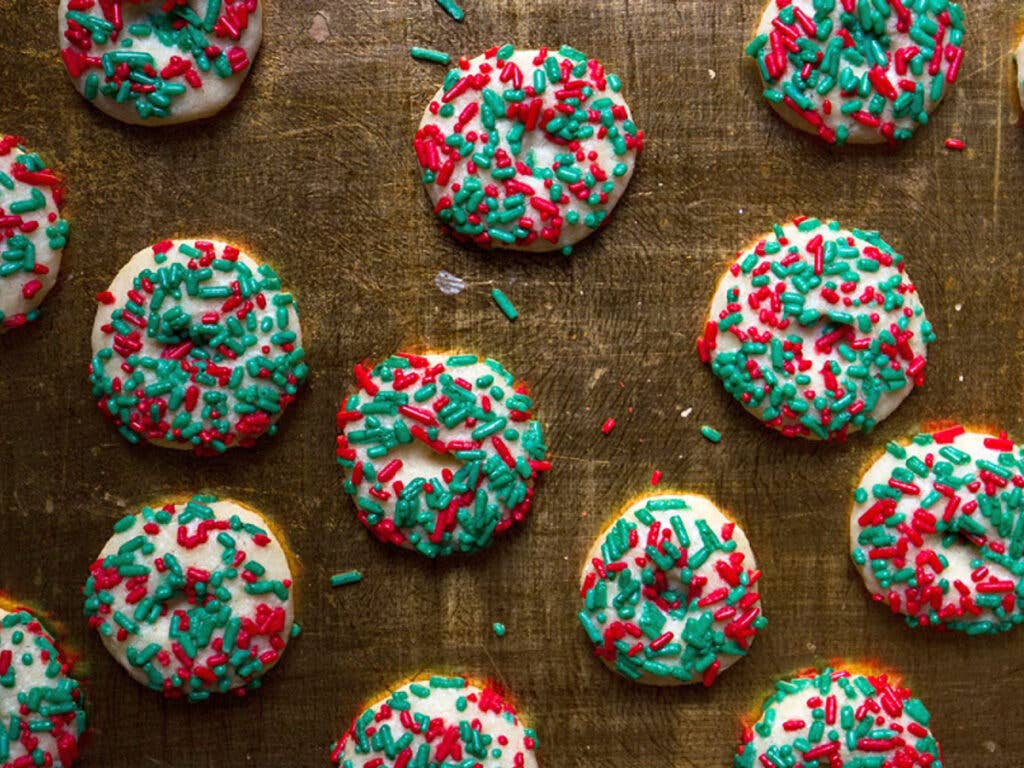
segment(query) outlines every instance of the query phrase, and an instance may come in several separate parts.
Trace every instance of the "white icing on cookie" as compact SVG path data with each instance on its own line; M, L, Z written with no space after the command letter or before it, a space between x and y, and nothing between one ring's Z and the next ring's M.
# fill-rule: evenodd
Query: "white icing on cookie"
M86 730L85 695L78 682L70 677L70 665L40 622L24 609L0 610L0 765L16 767L44 764L56 768L70 768L79 758L79 740Z
M1024 450L1007 437L965 431L960 426L921 436L890 445L861 478L850 517L851 555L874 599L906 617L911 626L944 626L974 635L1006 631L1024 622L1024 608L1018 600L1024 589L1024 512L1021 501L1024 485Z
M958 75L963 55L963 12L957 3L913 3L903 0L875 4L842 0L824 3L819 0L770 0L758 25L757 36L746 51L757 60L769 104L790 124L834 144L899 142L910 138L918 127L924 125Z
M128 123L151 126L175 124L208 117L218 112L234 98L247 75L262 40L262 4L257 0L189 0L184 4L171 3L173 10L166 13L163 0L115 0L95 3L83 10L72 6L72 0L61 0L58 19L60 47L65 66L77 90L106 114Z
M38 307L55 284L61 265L62 250L68 241L68 223L60 218L59 208L63 195L62 181L37 155L19 144L17 137L0 134L0 333L34 320L38 314Z
M729 394L760 420L786 435L821 439L838 438L854 430L868 431L889 415L924 378L928 344L935 339L913 282L906 273L904 259L874 232L843 229L838 223L802 218L775 230L739 254L718 285L698 349Z
M653 685L678 685L700 682L709 687L722 672L746 654L755 635L768 622L762 614L758 583L761 575L745 532L705 497L692 494L662 494L643 497L631 505L594 542L581 573L581 593L585 606L578 616L599 657L610 668L637 682Z
M474 552L487 546L491 540L525 518L531 506L536 477L549 469L541 425L531 417L532 399L499 362L474 355L395 355L369 371L360 365L355 369L360 391L348 398L338 415L337 459L346 476L345 489L354 499L359 519L381 540L431 556Z
M532 251L565 250L600 227L621 197L633 172L637 154L643 146L643 133L636 128L616 76L604 73L603 66L571 48L516 51L510 46L488 52L451 70L423 116L414 144L428 194L443 227L457 238L485 246Z
M368 707L353 723L349 730L335 745L331 754L332 764L344 768L364 768L368 766L477 766L481 768L537 768L536 735L518 717L513 707L495 689L478 687L460 678L448 678L436 676L407 683Z
M170 697L206 698L211 693L258 688L262 675L277 663L292 634L294 619L292 572L283 547L260 514L231 501L198 496L184 504L144 509L139 515L123 518L91 569L86 588L86 614L111 654L137 681Z
M144 440L163 446L193 450L202 454L219 453L236 446L250 447L263 435L276 433L276 423L295 397L307 375L297 304L272 268L253 259L237 248L217 241L167 240L138 252L118 273L107 292L101 294L92 334L93 357L90 380L101 410L113 420L124 437L134 443Z

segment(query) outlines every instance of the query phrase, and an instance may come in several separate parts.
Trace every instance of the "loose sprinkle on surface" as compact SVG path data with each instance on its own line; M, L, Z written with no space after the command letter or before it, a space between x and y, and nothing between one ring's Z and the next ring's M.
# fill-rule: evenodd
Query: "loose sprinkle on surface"
M966 147L966 143L961 139L953 137L949 137L945 142L945 147L954 151L963 151Z
M718 443L721 441L722 437L721 433L710 425L701 425L700 432L704 438L713 443Z
M494 301L504 314L510 321L514 321L518 318L519 314L517 310L510 300L503 291L497 288L492 288L491 295Z
M445 65L450 63L451 59L450 55L444 52L432 49L417 47L413 46L410 50L411 57L420 61Z
M492 628L495 635L499 637L504 637L507 633L505 625L499 622L494 623Z
M337 587L355 584L359 582L363 579L363 574L357 570L349 570L351 571L342 572L331 576L330 581L332 587Z
M453 19L458 22L460 22L465 18L465 13L455 0L436 0L437 4Z
M616 419L612 418L608 418L603 424L601 428L602 434L607 435L611 433L617 425Z
M662 471L658 470L654 470L651 477L651 486L658 486L663 476Z

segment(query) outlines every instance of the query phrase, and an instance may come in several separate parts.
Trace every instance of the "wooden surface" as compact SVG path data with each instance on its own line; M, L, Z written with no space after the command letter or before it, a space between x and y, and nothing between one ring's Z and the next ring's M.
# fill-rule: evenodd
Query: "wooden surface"
M240 98L214 122L156 132L122 126L89 107L68 82L56 53L56 0L0 0L0 131L23 135L72 182L67 211L73 228L64 271L39 323L0 340L0 589L49 609L83 657L95 734L83 767L319 766L364 699L406 674L433 668L493 677L509 686L540 733L545 767L707 768L730 765L741 713L760 700L776 676L838 656L867 658L898 667L930 709L950 767L1022 766L1023 632L977 639L912 631L868 599L847 553L847 515L857 470L885 444L934 418L998 424L1021 437L1024 332L1021 325L1024 139L1013 98L1011 50L1024 9L1003 0L968 0L967 56L961 83L927 129L901 150L829 150L789 129L758 99L759 85L741 51L761 11L760 0L463 0L468 18L457 26L430 0L293 0L267 3L264 46ZM727 398L693 349L715 281L733 251L786 217L803 212L879 229L907 260L939 337L930 354L927 383L872 435L833 446L788 442L767 432ZM410 44L473 54L508 40L523 45L572 43L623 76L626 96L649 140L630 189L608 228L569 258L480 253L457 246L437 233L418 182L411 138L424 105L443 77L443 69L410 60ZM95 411L86 381L94 296L137 249L166 237L215 235L237 241L276 266L301 302L312 380L275 440L211 461L126 444ZM556 460L526 527L481 556L435 564L379 545L358 525L333 460L334 412L351 383L351 365L404 345L468 349L496 356L532 385ZM80 587L115 518L146 504L203 488L257 505L284 526L302 567L299 618L305 630L258 695L195 706L165 702L136 684L111 660L81 617ZM707 492L742 521L763 567L768 630L713 689L647 690L617 679L595 660L575 619L579 562L604 522L649 482L653 469L665 472L663 486ZM492 285L505 289L523 316L511 325L489 300ZM328 574L355 566L367 574L362 585L331 591ZM467 291L448 298L432 282L441 268L467 280ZM970 149L957 155L941 147L949 135L963 136ZM717 447L699 437L704 422L725 433ZM610 437L599 433L608 416L619 422ZM496 620L509 627L503 640L489 629Z

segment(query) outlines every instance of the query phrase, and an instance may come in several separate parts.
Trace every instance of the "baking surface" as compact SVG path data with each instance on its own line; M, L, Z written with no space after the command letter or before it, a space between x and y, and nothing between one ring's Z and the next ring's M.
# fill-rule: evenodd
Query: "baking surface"
M759 81L741 52L762 11L761 2L676 0L464 0L466 21L457 25L430 0L295 0L267 3L264 45L239 99L213 122L158 131L122 126L88 105L68 82L57 53L55 0L0 0L0 131L20 134L71 182L65 213L73 224L64 270L38 324L0 337L0 590L45 607L65 625L70 645L82 654L94 734L84 768L319 767L364 700L405 675L432 668L494 678L512 691L538 732L545 767L711 768L731 764L740 714L761 700L777 676L836 657L869 658L899 668L930 710L950 768L1023 766L1024 630L990 639L916 632L870 602L847 554L847 517L856 474L886 443L936 419L998 424L1022 439L1024 240L1024 134L1013 99L1012 50L1024 8L1001 0L967 0L967 52L960 84L926 127L902 150L831 150L785 126L759 97ZM733 403L698 360L693 347L717 278L734 252L778 221L801 212L879 230L907 259L939 338L930 351L927 383L873 434L836 445L799 444L770 434ZM437 232L419 184L411 139L425 103L443 79L443 68L410 60L410 44L472 55L508 40L522 46L572 44L618 73L647 144L630 188L606 229L569 257L487 254L456 245ZM174 236L221 236L274 264L300 301L312 381L273 440L212 460L126 444L96 411L86 382L94 299L133 252ZM357 522L333 459L334 413L352 382L351 366L408 345L472 350L495 356L531 384L555 459L527 525L480 556L436 563L377 544ZM305 630L257 695L194 706L165 701L131 681L82 619L80 587L117 517L201 488L257 506L283 526L302 567L298 617ZM648 690L621 681L595 660L576 618L579 563L604 523L648 484L652 469L664 471L662 487L708 493L742 522L762 566L767 630L712 689ZM467 280L465 292L445 297L432 282L442 268ZM513 325L491 303L490 288L502 287L522 313ZM351 567L365 571L363 584L331 591L328 576ZM699 436L704 422L724 432L717 447ZM964 154L942 148L949 135L966 139ZM619 424L606 438L599 427L610 416ZM496 620L509 628L501 640L490 629Z

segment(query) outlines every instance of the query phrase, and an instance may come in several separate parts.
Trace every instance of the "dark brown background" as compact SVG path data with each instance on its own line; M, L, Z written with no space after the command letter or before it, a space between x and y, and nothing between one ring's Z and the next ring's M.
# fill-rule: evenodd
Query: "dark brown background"
M70 86L56 53L56 0L0 0L0 131L21 134L71 180L67 212L73 226L65 269L39 324L0 339L0 588L45 607L66 624L69 643L83 653L95 736L83 765L107 768L319 766L364 699L403 675L432 667L497 678L513 690L540 734L545 767L708 768L730 765L740 714L761 699L776 676L841 655L878 660L899 668L930 708L950 766L1024 766L1022 631L989 639L913 632L868 599L847 555L846 517L857 470L885 443L929 420L951 418L1000 424L1020 437L1024 372L1021 323L1024 139L1013 97L1012 49L1024 8L1001 0L967 2L969 33L962 82L928 127L903 149L829 151L785 126L758 97L760 88L741 51L761 12L761 0L463 0L468 18L458 26L430 0L295 0L267 3L264 46L242 96L213 122L161 131L124 127L89 106ZM782 218L802 212L878 229L905 254L938 334L925 386L875 432L836 447L790 442L769 433L727 399L692 348L715 282L732 252ZM648 144L631 187L609 227L569 258L487 254L459 247L437 233L418 182L410 136L444 69L410 60L413 43L473 55L508 40L523 46L573 44L617 71ZM312 381L275 440L211 461L125 443L94 409L86 377L94 298L133 252L164 237L217 235L236 241L277 266L301 301ZM480 351L497 357L532 384L556 461L527 526L479 557L436 564L376 544L357 523L333 460L334 414L357 362L411 344ZM194 706L167 702L136 684L110 659L81 617L80 584L115 519L140 505L206 488L259 506L285 527L302 567L300 618L305 631L257 695ZM663 486L703 491L734 512L748 532L765 572L766 632L713 689L650 690L629 685L595 661L574 617L579 561L607 518L645 487L655 467L665 472ZM523 315L511 325L489 300L491 286L504 288ZM468 290L447 298L431 282L441 268L465 278ZM360 586L330 590L328 575L355 566L367 574ZM697 433L702 422L721 428L725 439L714 447ZM942 148L948 135L963 136L970 149L959 155ZM608 438L599 429L608 416L619 422ZM507 638L492 635L493 621L507 624Z

